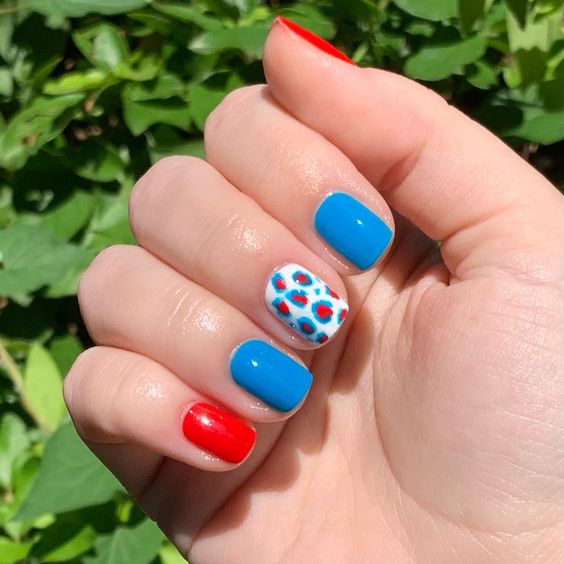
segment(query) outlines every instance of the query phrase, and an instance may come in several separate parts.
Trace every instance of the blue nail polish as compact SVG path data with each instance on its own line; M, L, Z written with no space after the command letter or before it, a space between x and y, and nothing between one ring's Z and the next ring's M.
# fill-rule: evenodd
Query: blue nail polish
M359 269L366 270L374 264L386 249L392 237L392 233L389 227L373 212L355 198L345 193L335 192L327 195L318 208L315 215L314 222L315 227L320 236L332 247Z
M312 383L312 375L308 370L288 356L264 341L254 339L244 342L236 348L231 358L230 367L231 374L235 382L244 389L268 405L282 412L290 411L299 404L307 393Z

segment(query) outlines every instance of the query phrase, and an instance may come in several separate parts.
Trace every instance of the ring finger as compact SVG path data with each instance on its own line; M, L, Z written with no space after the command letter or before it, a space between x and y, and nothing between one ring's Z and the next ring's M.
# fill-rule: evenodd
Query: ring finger
M83 275L79 289L79 300L86 327L97 344L120 348L147 356L162 365L195 390L249 419L257 421L273 421L285 418L301 404L312 382L311 374L294 355L277 344L244 315L204 288L189 280L139 247L129 246L114 246L102 252Z

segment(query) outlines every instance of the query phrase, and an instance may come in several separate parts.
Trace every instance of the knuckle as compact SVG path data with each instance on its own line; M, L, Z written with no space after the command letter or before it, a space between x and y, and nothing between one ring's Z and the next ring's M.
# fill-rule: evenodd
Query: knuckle
M169 205L169 193L171 186L179 184L180 180L190 179L202 169L210 166L204 161L196 157L188 156L170 156L162 159L153 165L137 182L131 192L129 199L129 219L132 231L138 239L143 236L143 232L151 223L151 218L162 203Z
M226 121L234 116L245 112L249 104L251 104L255 95L260 93L267 86L263 85L251 85L231 91L213 111L209 115L205 123L204 130L204 136L206 143L215 135Z
M131 256L136 254L139 248L131 245L113 245L102 250L94 259L80 277L78 288L78 301L82 308L90 297L97 293L102 285L106 285L113 286L112 282L115 278L117 273L123 271L124 265L129 261Z
M81 353L75 360L63 383L63 397L68 411L79 435L85 440L91 440L97 435L95 422L97 418L92 412L92 402L85 398L91 397L93 390L91 390L92 382L97 380L92 376L99 373L100 347L93 347ZM100 394L94 393L95 398Z

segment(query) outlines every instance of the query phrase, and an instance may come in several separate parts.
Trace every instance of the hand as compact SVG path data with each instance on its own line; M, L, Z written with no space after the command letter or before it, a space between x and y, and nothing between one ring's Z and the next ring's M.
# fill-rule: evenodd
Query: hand
M235 90L213 113L205 126L207 161L171 157L154 166L137 184L131 199L131 224L140 247L115 246L100 254L82 279L79 296L84 319L98 346L81 355L65 381L65 397L77 430L192 563L357 562L556 562L561 560L562 445L562 197L548 182L497 139L424 88L400 76L373 69L361 69L311 43L287 23L278 20L266 43L264 61L268 84ZM298 323L297 308L271 313L277 293L263 295L273 270L290 262L300 265L301 275L319 277L350 303L350 314L341 325L331 322L332 343L314 350L307 339L323 341L323 323L293 331L284 319ZM229 410L238 418L213 411L206 415L222 419L230 436L212 433L191 406L201 401ZM298 358L302 358L315 377L309 398L296 414L310 381ZM240 349L247 339L260 339L265 350ZM239 380L233 378L233 353L243 368ZM249 420L255 422L258 443L243 464L255 438ZM257 380L250 367L254 357L261 372ZM334 314L345 303L331 297ZM276 355L271 346L291 356Z

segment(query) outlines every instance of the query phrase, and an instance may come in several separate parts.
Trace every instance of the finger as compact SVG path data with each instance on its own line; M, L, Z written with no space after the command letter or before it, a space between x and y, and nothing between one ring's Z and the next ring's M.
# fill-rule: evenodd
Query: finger
M64 385L65 400L78 432L87 441L97 443L133 443L154 452L190 465L209 470L225 470L233 468L247 458L255 443L255 431L250 424L210 403L200 394L158 363L135 353L107 347L96 347L81 354L66 377Z
M137 183L130 200L130 214L132 229L139 244L188 277L235 307L276 338L295 348L311 348L324 343L336 335L348 311L343 283L338 274L319 257L296 239L286 228L266 213L250 198L240 192L206 162L195 158L177 157L166 159L157 164Z
M384 71L359 68L325 52L300 36L284 21L279 19L271 31L264 50L264 64L269 86L276 100L301 121L323 135L349 156L367 179L383 193L390 205L434 239L443 241L441 252L449 270L458 278L477 276L489 272L507 272L513 275L554 279L560 272L557 248L561 240L562 198L551 185L498 139L456 110L446 105L440 97L412 81Z
M206 158L211 164L243 192L255 200L262 208L292 231L299 239L336 269L344 273L371 268L384 254L391 242L393 221L391 212L381 195L373 188L344 154L315 131L305 126L281 108L271 97L267 87L259 85L240 89L230 93L208 118L205 128ZM237 150L233 151L233 139L237 139Z
M216 296L181 275L139 247L118 246L107 249L99 255L82 277L79 288L79 301L86 326L95 343L120 348L146 355L167 368L193 389L249 419L257 421L272 421L286 418L301 405L311 385L312 376L295 355L282 349L246 317Z

